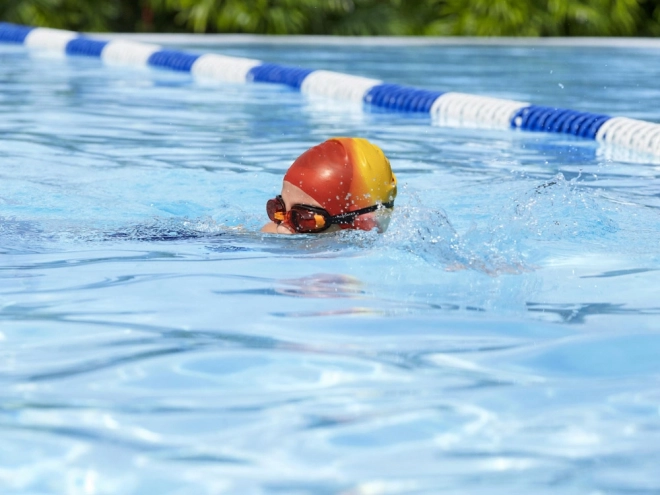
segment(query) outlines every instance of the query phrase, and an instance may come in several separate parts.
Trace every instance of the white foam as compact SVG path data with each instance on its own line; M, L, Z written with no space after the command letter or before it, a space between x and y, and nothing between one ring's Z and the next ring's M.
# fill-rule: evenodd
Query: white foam
M602 124L595 138L599 141L614 144L638 151L656 154L660 154L660 124L652 123L624 117L615 117Z
M202 79L231 82L246 82L246 78L249 71L253 68L262 64L263 62L259 60L211 54L206 54L199 57L193 64L191 68L191 72L195 78Z
M449 92L442 95L436 99L431 108L430 112L435 123L443 125L451 125L496 128L510 128L511 120L517 111L530 105L529 103L453 92Z
M144 44L131 41L117 40L108 43L104 48L101 54L101 58L107 65L112 65L146 66L150 56L162 48L158 45Z
M305 78L301 86L301 91L306 94L318 95L340 100L348 101L358 103L362 103L365 95L371 88L382 83L382 81L358 76L354 76L330 71L319 70L311 73Z
M25 46L32 48L46 50L54 52L58 52L64 54L66 50L66 46L71 40L79 37L79 34L74 32L47 28L35 28L27 35L24 42Z

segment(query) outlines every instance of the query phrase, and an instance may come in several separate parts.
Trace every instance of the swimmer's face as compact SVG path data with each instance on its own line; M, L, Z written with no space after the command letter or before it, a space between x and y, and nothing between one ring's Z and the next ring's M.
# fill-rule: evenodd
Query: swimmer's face
M310 196L298 187L284 180L281 195L287 211L294 205L299 204L307 205L322 208L320 204ZM270 222L262 228L262 232L284 234L292 234L296 233L294 229L285 222L277 224L274 222ZM334 232L341 229L336 225L331 225L325 232Z
M281 195L287 212L295 205L305 205L320 208L324 207L313 198L298 187L284 180ZM374 227L384 232L389 222L390 209L381 209L376 212L359 215L352 223L352 228L363 230L370 230ZM266 233L289 234L297 233L292 226L285 221L278 224L271 221L260 230ZM322 233L329 233L341 230L341 226L332 224Z
M295 232L308 233L333 232L344 229L386 231L396 195L396 178L391 169L389 161L380 148L361 138L338 137L330 139L307 150L294 161L285 174L280 198L276 198L267 204L268 215L272 222L263 227L262 232L289 234Z

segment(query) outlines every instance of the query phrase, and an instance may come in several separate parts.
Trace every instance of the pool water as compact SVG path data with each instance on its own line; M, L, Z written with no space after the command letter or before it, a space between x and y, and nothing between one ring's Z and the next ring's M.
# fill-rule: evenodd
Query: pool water
M439 127L423 117L372 110L305 96L277 85L203 85L175 72L104 67L97 59L54 57L0 44L0 485L2 494L531 494L659 494L660 486L660 169L659 160L563 135ZM184 48L340 71L411 85L480 94L650 120L660 120L657 51L631 48L432 46L319 46L237 44ZM381 146L390 158L401 185L391 228L384 234L347 232L316 236L261 235L266 200L278 193L287 165L307 148L335 135L363 136Z

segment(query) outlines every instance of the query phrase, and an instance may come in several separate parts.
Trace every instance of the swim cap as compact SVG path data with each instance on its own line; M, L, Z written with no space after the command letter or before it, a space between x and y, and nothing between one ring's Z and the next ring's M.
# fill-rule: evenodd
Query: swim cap
M295 160L285 175L284 180L299 188L313 198L333 216L378 204L393 201L396 196L396 178L391 169L389 161L381 149L365 139L340 137L331 139L309 149Z

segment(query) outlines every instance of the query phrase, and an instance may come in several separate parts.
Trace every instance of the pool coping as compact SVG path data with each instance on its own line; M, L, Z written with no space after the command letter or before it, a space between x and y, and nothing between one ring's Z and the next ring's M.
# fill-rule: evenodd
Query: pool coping
M650 38L578 37L473 37L373 36L294 35L213 34L168 33L164 34L142 33L109 33L91 32L82 34L98 39L102 38L112 40L122 39L152 43L209 45L226 44L266 44L364 46L502 46L525 47L592 47L615 48L651 48L660 49L660 39Z

